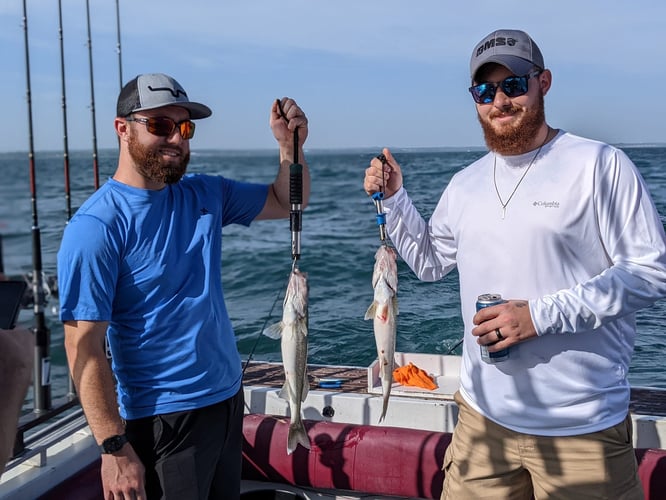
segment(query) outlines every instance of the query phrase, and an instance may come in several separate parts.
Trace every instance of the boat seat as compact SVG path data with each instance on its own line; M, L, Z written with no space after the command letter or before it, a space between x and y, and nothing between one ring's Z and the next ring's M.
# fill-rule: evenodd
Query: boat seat
M441 466L446 448L452 440L450 433L399 428L314 421L304 421L312 444L310 452L300 446L289 456L286 452L289 418L259 414L249 414L244 417L243 479L314 488L352 490L369 494L431 499L440 499L444 476ZM666 500L666 449L635 449L639 465L639 476L644 488L646 500Z

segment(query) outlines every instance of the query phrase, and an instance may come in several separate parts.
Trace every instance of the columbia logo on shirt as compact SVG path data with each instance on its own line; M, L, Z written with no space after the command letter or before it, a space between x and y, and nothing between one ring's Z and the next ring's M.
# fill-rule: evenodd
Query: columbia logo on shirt
M559 201L534 201L533 204L534 207L547 208L560 208L560 204Z

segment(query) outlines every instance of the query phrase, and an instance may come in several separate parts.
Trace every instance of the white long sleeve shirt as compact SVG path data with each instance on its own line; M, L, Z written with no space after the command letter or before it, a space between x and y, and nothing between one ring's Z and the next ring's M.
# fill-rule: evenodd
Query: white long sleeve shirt
M454 267L458 268L465 334L461 374L461 393L465 400L486 417L514 431L539 435L573 435L597 431L619 423L627 415L630 391L627 376L636 334L634 313L666 295L666 240L664 228L643 180L628 156L612 146L560 132L539 154L506 207L505 218L495 187L493 171L495 161L497 189L506 203L536 152L504 158L491 152L452 177L428 223L419 215L404 189L384 201L389 235L401 256L422 281L439 280ZM499 293L506 299L528 299L531 316L539 336L511 347L509 360L492 365L481 361L479 346L471 332L477 296L483 293Z

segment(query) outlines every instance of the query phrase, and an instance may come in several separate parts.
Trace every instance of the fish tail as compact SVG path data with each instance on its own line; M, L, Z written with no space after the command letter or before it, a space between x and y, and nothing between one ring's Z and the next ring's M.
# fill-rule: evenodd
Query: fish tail
M384 398L383 399L383 404L382 413L379 419L380 424L384 419L387 412L387 409L389 401L389 394L385 394Z
M298 444L309 450L311 449L310 441L306 431L302 419L292 420L289 427L288 435L287 454L293 453L297 447Z

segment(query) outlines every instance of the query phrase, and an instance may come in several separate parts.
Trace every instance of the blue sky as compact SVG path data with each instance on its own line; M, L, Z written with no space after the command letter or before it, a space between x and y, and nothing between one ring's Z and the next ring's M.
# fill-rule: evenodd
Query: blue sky
M666 142L666 101L663 90L666 80L666 62L663 23L666 18L666 2L599 0L449 2L445 0L280 0L120 0L122 71L125 81L142 72L166 72L177 78L192 98L208 104L215 114L199 123L191 148L275 148L268 124L269 108L275 97L293 96L305 110L310 120L309 148L372 147L454 147L483 146L483 140L469 93L468 63L472 48L484 35L497 28L523 28L537 41L555 78L545 102L550 125L615 144ZM63 127L58 10L57 0L28 0L28 22L34 150L63 150ZM4 106L0 151L28 151L28 116L22 0L2 0L0 7L0 40L3 68L0 89ZM92 150L92 122L85 0L62 0L69 149ZM112 126L119 83L115 0L90 0L97 148L117 146Z

